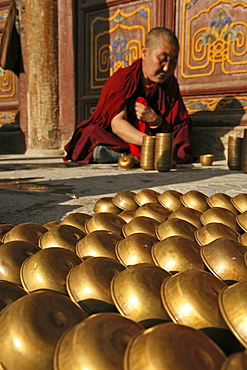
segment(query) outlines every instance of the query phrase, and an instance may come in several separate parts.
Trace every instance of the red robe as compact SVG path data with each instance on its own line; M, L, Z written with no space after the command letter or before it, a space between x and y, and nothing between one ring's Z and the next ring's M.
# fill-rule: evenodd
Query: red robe
M88 163L93 162L93 150L98 145L104 145L113 150L121 152L130 152L130 145L124 141L113 133L111 129L111 120L127 106L127 120L134 126L138 128L138 121L134 113L134 103L140 95L147 100L149 106L158 114L162 117L163 121L159 129L154 131L147 129L146 133L153 136L157 132L171 132L174 134L173 149L173 159L178 163L187 163L192 162L193 158L191 152L191 140L190 136L192 127L191 122L182 99L176 78L172 75L162 84L156 84L148 96L145 95L144 88L140 82L142 67L142 60L140 58L129 67L120 69L111 76L105 84L102 90L101 95L93 115L86 121L77 126L71 140L67 144L65 147L67 154L64 158L65 161L70 160L82 163Z

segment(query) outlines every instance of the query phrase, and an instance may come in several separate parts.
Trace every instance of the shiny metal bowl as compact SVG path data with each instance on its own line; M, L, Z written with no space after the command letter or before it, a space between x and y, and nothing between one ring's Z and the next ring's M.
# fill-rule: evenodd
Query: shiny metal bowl
M0 313L6 306L10 305L15 301L21 297L27 294L25 290L20 286L14 283L8 281L0 280Z
M119 191L112 199L112 203L113 201L114 205L123 210L134 210L138 208L138 205L135 200L134 197L136 193L131 191L123 190L121 191Z
M181 202L180 198L183 194L182 193L175 190L167 190L158 196L158 201L165 207L171 211L173 211L182 206L183 206L182 202Z
M200 215L201 217L202 213L192 208L191 208L183 206L178 208L174 211L168 216L169 219L176 218L182 219L186 221L191 223L193 225L198 229L203 226L201 221L200 219Z
M144 328L141 325L117 313L99 313L91 316L76 325L62 336L57 345L54 356L54 370L83 369L88 369L111 370L122 369L123 359L126 348L131 339Z
M105 257L92 257L72 268L69 272L66 279L66 285L69 296L74 302L79 304L89 315L100 312L118 312L111 297L110 286L111 281L114 276L125 268L121 263L112 259Z
M0 242L1 242L5 234L15 226L16 225L10 224L0 224Z
M146 203L141 206L135 211L135 215L136 217L141 216L151 217L159 222L162 222L166 220L171 213L171 211L170 211L158 203Z
M200 254L200 248L198 244L187 238L179 236L172 236L165 239L154 244L151 249L151 254L152 258L156 265L161 267L172 274L184 270L193 268L201 270L205 269L203 261Z
M61 222L61 224L66 225L70 225L76 227L86 233L85 228L85 222L91 218L92 216L88 214L79 212L74 212L76 213L71 213L65 217L64 218Z
M203 213L200 217L200 219L203 225L205 225L212 222L218 222L228 226L239 233L242 231L241 227L239 226L237 222L237 218L236 214L229 210L221 207L212 207Z
M171 236L180 236L184 237L193 241L195 241L194 234L197 229L196 227L189 222L178 218L173 218L165 221L160 224L156 229L156 234L159 239L159 240L163 240Z
M203 193L199 191L195 190L191 190L182 195L181 195L180 199L183 205L190 208L194 209L202 213L206 211L209 207L207 200L208 197Z
M110 213L100 213L95 215L90 219L85 222L85 229L88 234L94 231L99 230L103 230L110 231L116 234L121 235L122 235L122 228L126 223L122 218L117 215Z
M230 199L235 208L241 213L247 211L247 193L240 193Z
M189 326L195 329L210 327L226 328L227 327L221 315L218 305L218 297L220 292L226 285L224 282L218 279L212 274L206 271L194 269L187 269L169 277L162 283L161 290L161 296L163 304L171 319L176 323Z
M201 247L201 256L205 264L210 271L217 277L225 281L234 281L247 280L247 267L244 261L244 257L247 252L247 248L240 243L232 239L224 238L219 238Z
M246 370L247 368L247 352L237 352L239 353L234 353L227 357L223 363L221 367L221 370Z
M216 239L221 238L225 238L234 239L232 240L238 241L239 235L237 232L228 226L223 224L219 222L212 222L195 231L195 238L198 244L202 246L211 242Z
M232 212L235 214L237 214L239 213L233 204L230 196L224 193L220 193L218 192L207 198L207 202L210 207L219 207L230 210Z
M127 223L135 217L135 210L131 210L129 211L122 211L121 214L120 212L118 216L120 217Z
M247 246L247 232L244 233L240 235L239 234L238 241L245 246Z
M123 239L121 236L110 231L102 230L96 230L85 236L86 237L78 241L76 245L76 252L78 256L82 259L89 257L107 257L112 259L117 260L115 252L115 247L117 243Z
M61 248L47 248L40 251L26 259L23 263L20 270L20 277L22 285L27 292L31 292L43 289L47 289L59 292L67 295L66 282L66 276L72 268L82 262L78 256L69 250Z
M54 226L57 226L61 224L61 221L59 220L53 220L55 221L51 221L44 224L42 225L48 230L52 229Z
M161 194L158 192L154 190L150 189L143 189L136 193L136 194L134 197L134 198L136 202L139 206L143 205L147 203L158 203L158 198Z
M162 321L169 320L169 317L165 309L162 304L160 294L160 289L162 282L171 274L159 267L151 264L142 263L140 264L132 265L114 276L111 283L111 293L113 301L121 314L128 317L133 320L140 323L145 327L149 326Z
M123 265L128 266L140 263L153 263L151 253L151 249L154 243L155 243L159 240L156 237L149 234L143 233L135 233L128 236L122 240L117 243L115 248L115 252L118 259Z
M97 200L94 205L93 212L96 213L111 213L116 214L118 215L122 210L118 207L112 202L113 197L104 197Z
M125 224L123 227L122 231L124 236L126 237L133 234L138 233L145 233L154 236L156 236L155 230L156 228L160 223L160 222L152 218L144 216L135 216L130 222Z
M17 225L12 228L4 235L2 239L3 243L5 243L11 241L20 240L25 241L36 246L38 246L39 241L40 237L48 231L44 226L33 223L22 223Z
M236 216L236 221L239 226L241 231L247 232L247 211L246 211L242 213L241 213ZM239 232L241 233L240 230Z

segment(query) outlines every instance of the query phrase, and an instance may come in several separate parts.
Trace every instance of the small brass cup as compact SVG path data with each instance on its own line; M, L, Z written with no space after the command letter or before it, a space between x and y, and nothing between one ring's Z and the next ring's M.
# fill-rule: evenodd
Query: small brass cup
M206 166L211 166L213 164L214 156L213 154L206 154L204 155L200 155L200 161L201 165Z

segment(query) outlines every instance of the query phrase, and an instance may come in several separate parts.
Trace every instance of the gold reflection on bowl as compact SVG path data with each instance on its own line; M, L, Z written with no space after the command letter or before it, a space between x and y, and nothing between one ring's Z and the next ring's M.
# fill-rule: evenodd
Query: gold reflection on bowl
M0 312L7 306L12 304L15 301L21 297L27 294L23 288L16 284L8 281L0 280Z
M213 164L214 156L213 154L203 154L205 155L200 155L200 161L201 165L206 166L211 166Z
M233 353L225 359L225 360L221 368L221 370L246 370L247 368L247 352L239 352L237 353Z
M200 331L187 326L171 323L164 323L142 331L136 335L129 344L125 353L124 366L124 370L157 370L192 370L219 370L226 357L222 350L205 334Z
M115 205L112 201L113 197L105 197L98 199L95 203L93 210L94 213L102 213L106 212L108 213L119 214L121 211L121 209Z
M85 228L85 222L91 218L92 216L88 214L77 212L67 215L61 222L61 224L70 225L76 227L86 233Z
M236 216L236 220L237 224L241 227L240 228L246 232L247 232L247 211L246 211L242 213L241 213Z
M160 224L156 229L156 234L160 241L161 240L168 238L166 237L175 236L181 236L189 239L193 241L195 240L194 238L194 234L197 229L196 227L189 222L178 218L173 218L165 221Z
M245 246L247 246L247 232L244 233L240 235L239 234L238 241Z
M42 225L48 230L52 229L52 228L61 224L61 221L59 220L53 220L55 221L51 221L44 224Z
M216 193L211 196L207 198L207 202L210 207L221 207L229 210L235 214L237 214L239 213L233 204L230 196L224 193Z
M162 222L166 220L170 214L171 212L160 204L158 203L146 203L139 207L135 212L135 216L143 216L150 217L160 222Z
M202 213L206 211L209 207L209 206L207 203L207 196L201 192L195 190L191 190L182 195L180 198L181 201L184 206L194 209Z
M152 218L144 216L138 216L133 218L130 222L125 224L123 227L123 235L126 237L132 234L137 233L145 233L154 236L156 236L155 231L156 227L160 224L160 222Z
M122 218L117 215L109 213L102 213L94 215L91 219L90 219L86 221L85 225L85 229L88 234L94 231L99 230L103 230L110 231L116 234L121 235L122 235L122 228L126 223Z
M160 195L160 193L154 190L150 189L143 189L136 193L135 198L136 203L140 206L147 203L158 203L158 198Z
M225 321L230 329L244 347L247 348L247 333L246 329L247 315L247 280L241 281L226 287L220 292L219 299L219 305L221 313Z
M180 271L193 268L203 270L205 266L202 259L200 255L200 247L194 242L184 237L178 236L172 236L165 239L154 244L151 250L152 257L155 264L161 267L167 271L173 274Z
M238 224L237 222L237 218L236 214L229 210L221 207L212 207L203 213L200 218L202 222L203 225L207 225L208 223L217 222L221 223L225 225L226 225L239 233L241 232L241 228Z
M118 216L120 217L127 223L135 217L135 210L131 210L129 211L122 211Z
M22 240L28 242L38 247L39 239L42 235L48 231L44 226L33 223L22 223L15 226L8 231L3 237L2 241L5 243L11 241L18 240Z
M162 205L171 211L173 211L182 206L183 205L180 199L181 195L183 195L182 193L175 190L166 190L161 194L159 195L158 200Z
M247 211L247 193L241 193L231 198L231 201L234 206L238 211L242 213L243 212Z
M159 267L151 264L142 263L140 264L132 265L114 276L111 283L111 292L113 300L116 306L121 314L128 317L133 320L139 322L146 327L147 324L152 322L152 324L160 320L170 320L162 304L160 294L160 289L162 282L171 274Z
M21 281L24 288L27 292L32 292L36 290L47 289L56 291L67 295L66 282L66 277L69 271L76 265L80 264L82 261L77 255L70 251L62 248L48 248L39 251L25 260L21 267L20 274Z
M55 247L67 249L75 253L75 251L76 243L81 239L85 237L85 233L81 230L76 227L69 225L63 224L61 224L57 226L48 231L40 237L39 241L39 245L42 249Z
M117 260L115 252L115 247L117 243L123 239L121 236L110 231L102 230L96 230L87 235L76 244L76 252L79 257L83 259L90 256L99 257L106 257L111 258Z
M118 259L123 265L128 266L140 263L153 263L151 255L151 249L154 243L155 243L159 240L156 237L149 234L143 233L135 233L128 236L124 239L120 241L116 244L115 251Z
M247 251L247 248L240 243L234 240L225 238L219 238L201 247L201 255L204 262L210 271L217 277L223 280L227 281L234 281L247 280L247 267L244 261L244 256Z
M76 325L62 336L57 345L54 357L54 370L85 369L114 370L119 369L123 369L122 365L125 351L128 344L135 335L143 329L141 325L117 313L99 313L93 315Z
M193 225L198 229L199 228L203 226L201 221L200 218L200 217L202 213L192 208L182 206L178 208L170 214L168 218L170 219L175 218L179 218L191 223Z
M10 224L0 224L0 240L1 242L5 234L15 226L16 225Z
M121 191L120 191L112 198L112 202L119 208L123 210L134 210L138 208L138 205L135 200L134 197L136 193L131 191L123 190Z
M202 246L211 242L216 239L221 238L227 238L232 239L236 241L238 241L239 235L237 232L228 226L223 224L219 222L213 222L208 224L197 230L196 230L195 234L195 238L198 244Z
M67 290L70 297L73 301L77 303L89 314L101 312L115 312L117 310L111 298L110 285L113 276L126 268L121 263L112 259L105 257L91 257L78 265L71 269L67 276L66 283Z
M212 274L206 271L194 269L187 269L169 277L163 283L161 287L161 296L163 304L172 320L176 323L189 326L195 329L210 327L223 328L227 327L220 313L218 305L218 296L220 292L226 285L224 282L218 279Z

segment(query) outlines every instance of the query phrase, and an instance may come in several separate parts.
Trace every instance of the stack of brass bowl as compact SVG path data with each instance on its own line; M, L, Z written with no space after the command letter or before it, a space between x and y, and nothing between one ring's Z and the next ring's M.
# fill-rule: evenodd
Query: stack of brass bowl
M21 297L27 294L23 288L16 284L8 281L2 280L0 280L0 312L7 306L12 304L15 301Z
M196 230L194 235L197 242L201 246L209 243L216 239L221 238L228 238L233 240L238 241L239 237L239 233L228 226L219 222L212 222L207 224L201 228L197 230Z
M157 133L156 135L155 152L154 162L154 166L157 171L164 172L168 172L172 168L173 154L173 134L171 133Z
M126 211L129 210L136 210L138 207L138 205L135 200L134 197L136 193L131 191L123 190L121 191L119 191L112 199L113 204L122 210Z
M40 237L48 231L44 226L28 222L30 223L22 223L17 225L12 228L4 235L2 239L3 243L5 243L11 241L20 240L25 241L36 246L38 246L39 241Z
M111 298L110 285L112 279L116 274L125 269L125 267L118 261L105 257L92 257L72 268L67 275L66 281L66 285L69 296L74 302L79 304L89 315L100 312L118 312Z
M139 207L135 212L135 216L143 216L150 217L160 222L162 222L166 220L170 214L171 212L160 204L155 202L156 203L146 203Z
M171 211L175 211L175 210L183 205L180 199L180 198L183 194L182 193L175 190L166 190L161 194L159 195L158 200L163 206Z
M231 201L235 208L241 213L247 211L247 193L240 193L235 196L231 198Z
M156 236L156 229L160 224L160 222L150 217L142 216L137 216L123 226L122 230L124 237L126 237L132 234L139 233L145 233L154 236Z
M228 140L227 159L227 163L230 170L241 170L241 159L242 145L243 139L240 137L233 136L229 136Z
M79 212L74 212L76 213L71 213L64 218L61 222L61 224L70 225L76 227L81 230L85 233L85 222L93 216L83 213Z
M121 211L121 209L116 206L112 201L113 197L103 197L96 201L94 206L93 211L95 213L105 213L103 212L116 214L118 215Z
M205 211L202 215L201 213L200 219L203 225L206 225L212 222L219 222L223 224L228 226L239 233L243 232L242 231L241 224L238 224L236 214L229 210L221 207L213 207Z
M194 209L202 213L206 211L209 207L209 206L207 203L207 196L201 192L195 190L191 190L182 195L181 195L180 199L183 205L190 208Z
M143 189L136 193L134 197L136 202L139 206L143 205L147 203L159 203L158 198L160 195L160 193L154 190L150 189Z
M171 218L173 219L168 219L161 223L160 224L156 229L156 234L159 239L159 240L163 240L171 236L181 236L189 239L193 241L195 241L195 237L194 236L196 230L197 232L197 228L189 222L178 218Z
M143 139L141 150L140 165L142 169L147 170L151 170L155 168L154 165L155 145L155 140L156 140L155 136L144 136Z
M95 215L85 222L85 229L87 233L88 234L94 231L99 230L103 230L110 231L116 234L121 235L122 235L122 228L126 223L122 218L117 215L110 213L100 213Z
M200 215L201 217L202 213L195 209L187 207L179 207L171 213L168 217L170 219L177 218L182 219L188 222L189 222L193 225L198 229L203 226L201 221L200 219Z
M176 323L189 326L198 329L208 327L226 328L227 326L220 313L218 305L218 298L219 294L226 284L209 272L195 269L187 269L169 277L162 283L161 290L161 296L163 304L171 319Z
M239 213L232 203L231 198L230 196L224 193L218 193L220 192L216 193L207 198L207 202L210 207L219 207L230 210L232 212L235 214L237 214Z

